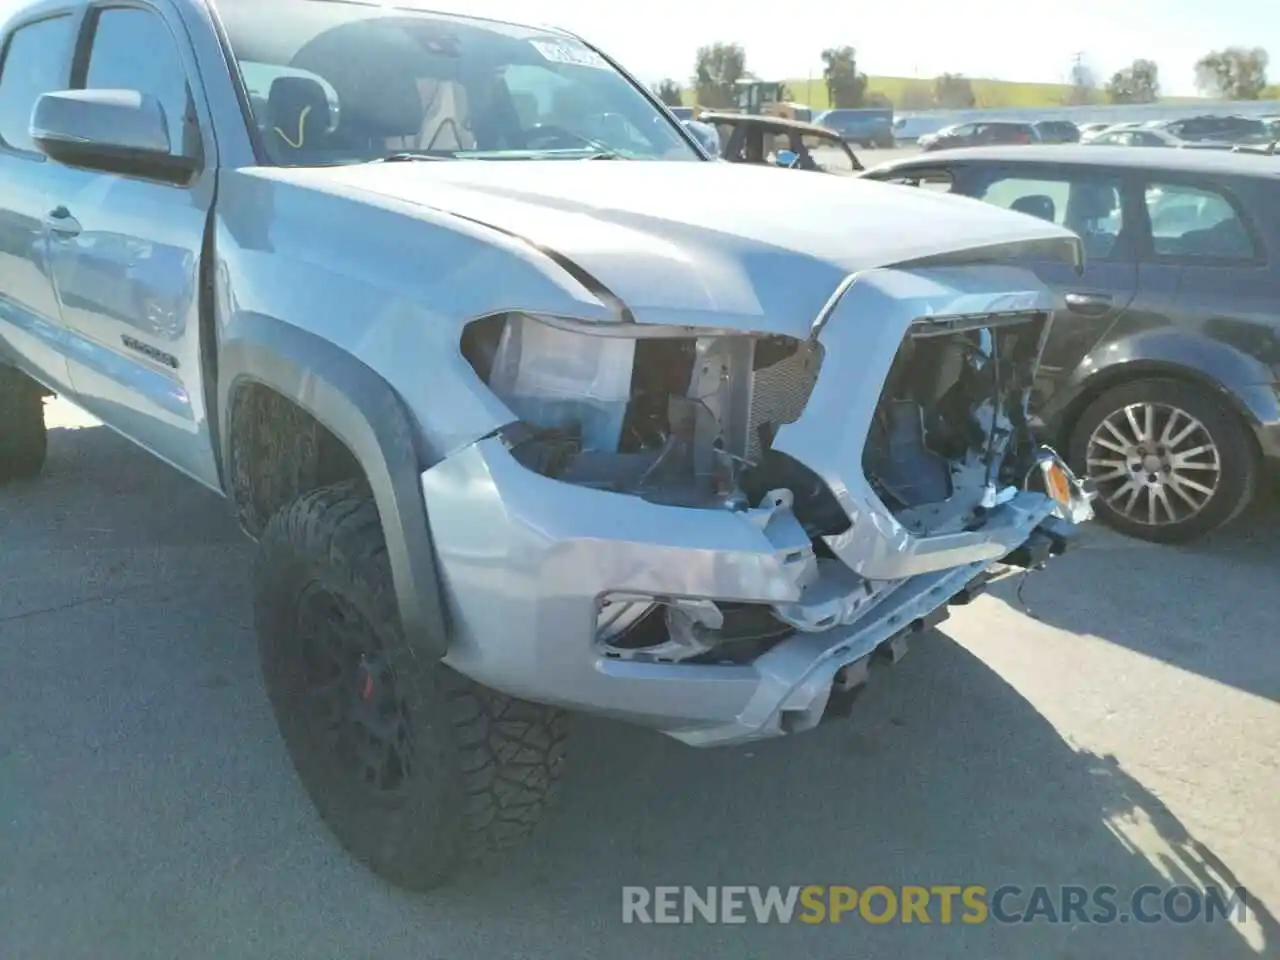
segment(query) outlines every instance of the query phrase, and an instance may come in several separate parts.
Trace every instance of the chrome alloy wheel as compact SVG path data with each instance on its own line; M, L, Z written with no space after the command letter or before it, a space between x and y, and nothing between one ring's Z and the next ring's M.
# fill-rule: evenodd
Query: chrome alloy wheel
M1177 407L1158 403L1129 404L1103 419L1089 438L1086 455L1087 475L1096 483L1101 498L1115 511L1135 523L1152 526L1182 523L1202 512L1216 494L1222 478L1221 453L1209 432L1199 420Z

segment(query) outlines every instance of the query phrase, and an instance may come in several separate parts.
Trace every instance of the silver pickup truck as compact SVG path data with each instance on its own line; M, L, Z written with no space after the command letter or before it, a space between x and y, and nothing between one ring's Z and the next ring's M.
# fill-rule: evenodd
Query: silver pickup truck
M0 481L34 477L46 455L42 398L56 393L229 501L258 550L253 599L265 684L298 774L331 830L352 853L394 883L424 889L525 834L543 813L562 768L566 709L624 718L700 746L795 734L845 711L874 660L898 658L908 634L932 626L1000 569L1039 567L1089 514L1088 496L1053 453L1037 445L1026 419L1027 394L1056 300L1017 260L1028 255L1080 263L1079 239L1055 225L972 201L879 184L712 162L648 91L599 50L566 31L378 5L317 0L137 0L124 6L44 0L12 8L0 40Z

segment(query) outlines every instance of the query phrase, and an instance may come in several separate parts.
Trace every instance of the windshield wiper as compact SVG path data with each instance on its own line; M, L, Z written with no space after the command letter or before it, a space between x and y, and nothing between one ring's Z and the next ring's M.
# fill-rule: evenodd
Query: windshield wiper
M426 161L444 161L458 159L454 156L446 154L435 154L411 152L399 152L372 159L367 162L379 163Z

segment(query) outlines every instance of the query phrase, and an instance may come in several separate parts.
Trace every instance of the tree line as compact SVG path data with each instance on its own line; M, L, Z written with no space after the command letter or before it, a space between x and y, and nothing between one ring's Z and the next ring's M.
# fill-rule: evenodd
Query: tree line
M830 106L841 108L895 106L901 109L968 109L979 105L971 79L959 73L944 73L931 80L906 84L895 104L883 93L868 89L868 76L859 69L856 48L847 45L828 48L821 52L822 76ZM686 86L672 79L662 80L654 89L667 104L681 105L687 88L697 104L712 109L733 106L735 85L740 80L760 79L748 69L745 50L740 44L719 42L700 47L696 54L693 74ZM1205 95L1231 100L1280 99L1280 85L1268 86L1269 55L1264 48L1229 47L1206 54L1195 64L1197 85ZM1101 83L1081 55L1070 67L1068 88L1061 101L1068 105L1099 103L1136 104L1156 102L1162 97L1158 65L1150 59L1138 58ZM792 99L785 90L783 99Z
M1269 54L1264 48L1235 46L1209 52L1195 63L1197 88L1207 96L1236 101L1280 98L1280 88L1268 87ZM1160 96L1159 70L1156 63L1148 59L1137 59L1129 66L1114 73L1102 90L1107 103L1123 104L1155 102Z

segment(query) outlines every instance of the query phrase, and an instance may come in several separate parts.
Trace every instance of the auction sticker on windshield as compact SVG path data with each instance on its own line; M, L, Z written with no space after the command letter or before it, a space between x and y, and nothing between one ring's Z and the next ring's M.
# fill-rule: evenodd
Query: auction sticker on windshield
M587 46L560 40L531 40L531 45L546 59L552 62L603 69L609 69L608 61Z

